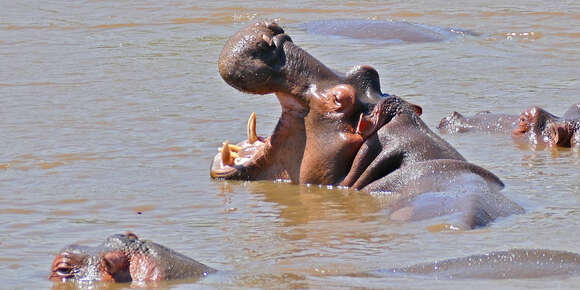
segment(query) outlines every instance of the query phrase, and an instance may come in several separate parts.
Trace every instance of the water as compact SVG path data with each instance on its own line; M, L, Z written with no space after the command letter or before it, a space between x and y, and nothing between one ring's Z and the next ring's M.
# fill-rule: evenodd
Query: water
M85 1L2 1L0 16L0 187L0 275L3 288L48 288L54 284L47 280L51 259L59 249L73 242L94 245L110 234L129 231L172 248L224 272L194 284L185 281L160 285L175 288L203 287L324 288L369 287L462 288L466 281L435 281L411 278L354 278L346 274L520 247L539 247L580 252L577 235L580 218L580 155L579 151L519 148L509 137L488 135L445 136L467 159L496 173L507 184L505 195L526 207L527 213L499 220L487 228L459 233L434 233L427 230L432 221L400 224L389 220L377 204L367 195L340 190L266 182L222 182L209 179L209 166L218 146L226 139L236 142L245 138L245 123L251 112L258 112L258 134L270 135L281 109L273 96L248 96L228 87L217 74L217 58L227 38L241 27L255 20L276 18L298 44L332 68L343 72L357 64L370 64L379 71L384 92L396 94L424 107L423 119L433 128L453 110L468 114L483 110L516 114L534 104L560 115L574 102L579 102L580 6L576 1L416 1L367 1L361 2L296 0L289 4L267 1L231 2ZM404 45L385 45L309 35L299 25L306 20L354 18L407 21L442 27L458 27L483 34L479 37L468 36L445 42ZM572 288L578 285L580 277L500 281L472 280L467 283L476 287Z

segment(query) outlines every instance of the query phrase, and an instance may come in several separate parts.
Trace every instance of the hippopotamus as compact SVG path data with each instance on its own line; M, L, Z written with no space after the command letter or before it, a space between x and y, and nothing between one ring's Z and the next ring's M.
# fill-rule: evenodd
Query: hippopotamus
M429 277L436 279L520 279L559 276L572 276L580 274L580 255L572 252L543 249L512 249L504 251L499 251L459 258L419 264L398 268L384 269L357 275L382 276L400 275Z
M470 163L448 143L430 130L420 117L422 108L399 97L381 92L378 72L369 65L356 66L345 74L333 71L295 44L278 24L266 21L249 25L233 35L225 45L218 62L220 74L227 83L240 91L256 94L275 93L282 107L281 116L272 135L268 137L257 136L255 132L255 113L248 120L248 139L235 145L226 141L214 159L210 172L211 178L251 180L285 179L300 184L336 185L377 194L390 210L390 218L406 221L453 214L459 228L470 228L486 225L497 217L524 212L521 207L498 192L504 185L497 176L483 168Z
M368 40L373 42L388 43L412 43L437 42L451 40L458 36L467 34L475 36L479 35L468 30L453 28L445 28L402 21L390 21L351 19L334 19L330 20L319 20L307 22L301 25L309 33L327 36L336 36L360 40Z
M466 117L457 112L453 112L449 116L442 119L437 127L442 133L447 133L484 132L502 134L509 134L518 142L528 143L534 145L541 144L551 146L567 147L580 145L580 134L577 133L580 126L580 103L575 103L560 117L559 117L537 106L533 106L525 110L519 115L515 115L492 113L488 111L479 112L470 117Z
M95 281L114 282L147 282L176 279L201 278L218 271L161 245L153 242L139 239L132 233L110 235L100 246L92 247L73 245L67 246L58 253L52 263L50 279L56 281L76 281L91 282ZM438 279L460 279L475 278L498 279L513 279L580 275L580 255L570 252L541 249L513 249L506 251L499 251L481 255L477 255L409 266L352 274L353 276L412 275L432 277Z
M70 245L62 249L53 260L50 279L56 281L78 281L141 282L204 277L216 270L168 248L159 244L146 240L142 240L132 233L111 235L99 246L91 247L76 245Z
M491 111L484 111L478 112L472 116L465 116L455 111L447 117L444 117L440 122L437 127L441 132L450 134L472 132L478 132L501 133L508 134L516 128L520 117L516 115L491 113Z

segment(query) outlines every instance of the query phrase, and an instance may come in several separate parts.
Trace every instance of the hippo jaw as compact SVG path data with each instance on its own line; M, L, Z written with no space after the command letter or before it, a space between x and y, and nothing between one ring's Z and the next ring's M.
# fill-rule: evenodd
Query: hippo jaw
M419 116L422 112L421 107L407 102L396 96L389 96L382 99L376 104L364 104L357 101L353 87L349 85L337 85L321 93L311 92L308 114L304 115L294 112L291 118L284 104L282 116L273 134L266 138L255 135L255 113L252 113L248 122L248 139L234 145L226 141L214 158L210 173L212 178L251 180L276 179L289 180L294 183L307 184L318 184L351 186L351 182L343 182L349 173L359 149L368 140L376 140L376 133L397 114L406 113ZM282 103L284 98L279 97Z

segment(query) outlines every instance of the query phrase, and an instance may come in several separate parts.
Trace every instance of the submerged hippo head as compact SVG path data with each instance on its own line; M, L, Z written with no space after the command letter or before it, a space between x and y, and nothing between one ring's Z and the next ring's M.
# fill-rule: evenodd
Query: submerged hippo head
M551 143L550 124L559 119L560 118L536 106L532 106L520 115L519 123L515 130L512 133L512 137L519 139L526 139L533 144L544 143L548 144Z
M215 270L179 253L151 241L141 240L133 233L110 235L102 244L96 247L73 245L67 246L57 254L52 264L50 279L56 281L74 280L79 281L104 281L115 282L152 281L203 277Z
M498 113L494 113L490 111L481 111L471 116L465 116L457 112L452 112L449 116L442 118L437 128L441 132L451 134L471 132L506 133L513 131L519 119L519 116Z
M224 80L233 87L243 91L258 94L275 93L282 107L282 115L272 135L266 138L257 136L255 132L255 114L251 115L248 125L248 139L236 145L226 143L214 159L210 174L214 178L259 179L289 179L296 183L337 184L344 179L360 146L383 125L390 120L388 104L396 102L408 104L418 115L422 112L419 106L409 104L395 96L389 96L381 92L378 72L370 66L357 66L345 74L336 73L296 45L292 41L276 23L260 22L246 27L231 37L221 54L219 61L219 71Z
M448 133L462 133L467 131L470 126L468 122L466 117L459 113L455 111L448 116L442 119L437 127L440 131Z

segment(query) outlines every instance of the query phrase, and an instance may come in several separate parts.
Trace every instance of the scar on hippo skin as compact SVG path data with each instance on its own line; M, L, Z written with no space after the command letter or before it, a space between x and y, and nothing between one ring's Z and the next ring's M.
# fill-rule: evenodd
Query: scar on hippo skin
M94 281L117 282L140 282L194 278L202 278L217 271L190 258L154 242L140 239L133 233L110 235L101 245L94 247L75 245L70 245L61 250L54 259L52 265L50 279L54 281Z
M511 249L506 251L499 251L478 255L473 255L466 257L443 260L435 262L418 264L406 267L386 269L361 273L352 274L351 276L360 277L379 277L392 276L415 277L423 277L441 280L468 279L534 279L548 277L567 277L580 275L580 255L571 252L543 249Z
M576 131L576 125L580 120L580 103L575 103L560 117L552 114L536 106L532 106L524 111L519 115L513 115L492 113L488 111L479 112L472 116L467 117L457 112L453 112L449 116L442 119L437 127L442 133L454 134L472 132L482 132L504 134L511 134L515 141L533 145L542 144L549 146L568 147L575 146L574 140L578 137L573 136ZM558 135L561 136L556 140Z
M447 142L430 130L420 117L422 110L420 106L412 104L399 97L381 93L379 73L369 65L357 66L345 74L335 72L292 42L291 38L279 26L269 22L261 22L247 26L233 35L225 45L218 62L220 74L226 83L244 92L256 94L274 93L280 102L282 114L272 135L264 138L255 136L254 116L248 122L248 139L234 145L225 142L220 151L214 158L210 171L211 178L254 180L286 179L299 184L339 185L371 193L391 193L386 203L392 219L406 221L449 215L458 227L468 229L486 225L498 217L524 212L521 207L498 192L503 186L501 180L487 170L467 162L464 157Z

